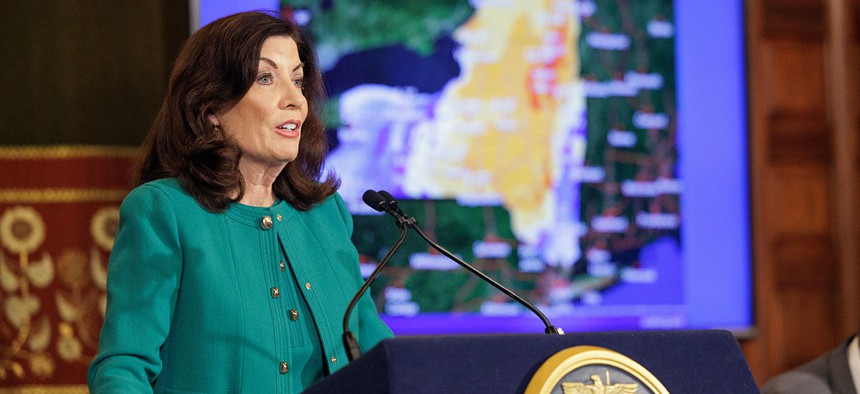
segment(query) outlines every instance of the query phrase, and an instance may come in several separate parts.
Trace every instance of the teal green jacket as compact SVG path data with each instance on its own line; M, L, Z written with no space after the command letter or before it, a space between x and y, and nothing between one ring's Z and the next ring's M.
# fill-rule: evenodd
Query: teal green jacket
M125 198L120 211L120 224L108 266L107 305L97 356L89 368L88 381L92 393L295 393L348 363L342 343L342 318L350 300L362 283L356 251L351 243L352 219L339 195L335 194L308 211L298 211L284 201L266 209L233 203L226 212L218 214L206 211L172 179L162 179L137 187ZM369 294L364 295L351 315L350 329L356 336L364 352L393 334L380 318Z

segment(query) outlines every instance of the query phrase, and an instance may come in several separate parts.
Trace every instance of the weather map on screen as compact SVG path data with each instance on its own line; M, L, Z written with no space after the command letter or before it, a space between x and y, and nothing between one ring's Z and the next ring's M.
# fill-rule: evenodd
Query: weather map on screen
M686 191L679 164L676 70L676 27L673 0L603 1L544 0L400 1L280 1L281 12L308 30L317 49L327 88L326 120L333 146L326 165L343 179L340 191L356 219L353 240L360 253L363 274L370 274L394 242L398 231L392 219L366 207L360 198L366 189L389 191L432 239L539 307L556 325L568 330L690 328L690 308L685 297L685 251L681 203ZM483 332L542 332L542 324L529 311L443 256L412 233L370 289L384 319L400 334Z

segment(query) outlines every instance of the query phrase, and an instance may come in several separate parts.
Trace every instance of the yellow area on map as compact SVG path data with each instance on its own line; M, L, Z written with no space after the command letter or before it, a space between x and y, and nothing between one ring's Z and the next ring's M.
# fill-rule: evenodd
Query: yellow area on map
M561 143L581 122L585 104L579 74L579 61L576 48L580 29L576 3L568 0L519 1L515 0L475 0L476 10L472 17L453 34L461 46L455 56L460 64L461 74L447 86L439 100L433 122L421 125L415 130L404 188L408 194L442 198L457 195L472 195L490 201L501 201L511 213L515 232L522 241L531 241L552 224L555 213L553 186L557 183Z

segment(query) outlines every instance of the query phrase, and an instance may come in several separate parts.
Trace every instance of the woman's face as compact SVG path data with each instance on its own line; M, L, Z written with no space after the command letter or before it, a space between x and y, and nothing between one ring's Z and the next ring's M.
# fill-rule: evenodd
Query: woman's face
M226 135L234 139L242 152L240 171L250 170L264 173L274 169L277 173L289 162L297 158L302 125L308 113L308 106L302 90L303 76L303 64L300 60L296 43L292 38L284 36L271 36L263 42L258 69L254 83L244 97L233 107L219 114L213 121L220 124Z

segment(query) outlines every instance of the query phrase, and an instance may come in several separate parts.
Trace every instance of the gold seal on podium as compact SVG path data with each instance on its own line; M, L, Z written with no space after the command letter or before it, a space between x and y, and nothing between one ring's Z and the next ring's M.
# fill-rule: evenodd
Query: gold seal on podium
M576 346L559 351L543 363L532 377L524 394L544 394L557 393L560 387L563 394L580 394L641 393L668 394L667 390L657 378L641 365L620 353L604 348L592 346Z

